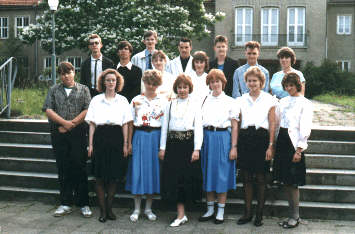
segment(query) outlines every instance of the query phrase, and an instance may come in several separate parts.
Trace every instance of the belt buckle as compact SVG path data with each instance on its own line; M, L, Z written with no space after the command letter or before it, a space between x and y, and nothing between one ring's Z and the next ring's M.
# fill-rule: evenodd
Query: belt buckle
M213 126L214 133L215 131L216 133L217 127Z

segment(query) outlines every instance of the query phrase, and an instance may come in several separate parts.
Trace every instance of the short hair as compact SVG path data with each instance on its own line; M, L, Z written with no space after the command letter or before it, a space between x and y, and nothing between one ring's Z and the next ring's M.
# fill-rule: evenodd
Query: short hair
M73 65L69 62L62 62L58 65L58 69L57 69L59 74L61 75L70 73L71 71L75 71L75 69Z
M192 40L186 37L181 37L183 38L180 38L178 45L180 45L180 42L186 43L187 41L190 45L191 47L192 45Z
M277 52L277 55L278 59L285 57L289 58L290 56L291 60L291 65L294 65L296 62L296 55L293 49L289 47L284 47L280 48Z
M221 35L217 35L214 40L214 45L215 45L220 42L221 43L226 43L228 46L228 38L225 36Z
M193 55L192 66L193 70L196 70L194 65L195 61L198 61L205 62L205 66L204 70L206 73L209 69L209 58L205 52L203 51L196 51Z
M298 74L294 72L290 72L285 75L281 83L284 90L285 90L285 86L288 84L292 84L296 86L297 92L301 92L302 88L302 86L299 75Z
M166 61L167 63L167 57L165 53L161 50L157 50L153 53L152 57L152 61L157 59L160 58Z
M153 70L147 70L143 73L142 80L145 84L147 82L153 85L154 86L160 86L162 83L162 73L159 71L155 69L151 69Z
M245 50L249 49L247 48L253 49L257 48L260 52L260 43L256 41L249 41L245 43Z
M89 34L88 40L88 44L92 38L93 39L98 38L101 44L102 44L102 42L101 37L97 34L91 34L90 36Z
M265 85L265 79L266 81L265 75L258 66L252 66L247 69L247 70L244 74L244 80L246 84L248 76L254 75L255 76L258 78L261 84L261 87L259 88L263 89Z
M227 82L226 78L223 72L219 69L211 69L206 78L206 83L209 87L210 82L213 80L220 80L222 83L222 89L223 91L225 87Z
M122 91L124 84L124 79L122 75L117 71L114 69L109 68L109 69L104 70L99 76L97 80L97 91L100 92L104 92L106 91L106 87L104 83L107 75L110 74L114 74L116 78L116 84L115 91L118 92Z
M187 75L183 73L179 75L178 75L173 85L173 89L174 93L178 94L177 89L180 84L184 84L188 86L189 86L189 93L191 94L193 91L193 86L190 76Z
M125 48L125 47L129 47L128 48L131 54L133 53L133 48L132 46L128 41L124 40L125 41L120 41L118 44L118 50L121 50Z
M145 31L144 34L143 38L145 39L149 37L154 36L154 37L157 41L157 32L153 30L147 30L149 31Z

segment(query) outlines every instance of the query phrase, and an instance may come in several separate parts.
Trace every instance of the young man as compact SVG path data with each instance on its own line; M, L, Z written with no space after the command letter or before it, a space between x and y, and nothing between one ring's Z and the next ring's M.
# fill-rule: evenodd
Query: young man
M244 80L244 74L249 67L254 66L258 66L264 74L266 79L265 82L265 87L262 89L266 92L270 91L269 90L269 73L267 69L266 69L262 66L258 64L257 60L260 54L260 45L258 42L254 41L250 41L245 44L245 54L247 61L247 63L236 70L235 70L233 78L233 88L232 97L234 98L242 96L245 93L249 92L249 89L248 89Z
M86 127L84 120L90 101L90 93L87 87L74 81L75 70L71 63L67 62L63 62L58 65L58 70L62 83L56 85L50 88L42 110L46 112L50 125L51 139L58 171L58 178L60 186L60 196L61 204L54 213L55 218L72 212L72 206L74 202L73 194L76 194L75 204L81 208L81 212L84 217L91 217L92 213L89 207L88 194L88 179L86 171L87 149Z
M179 74L184 73L188 75L189 75L194 72L193 68L192 67L192 61L193 57L191 55L192 46L192 42L190 39L186 38L181 38L178 45L178 49L180 54L179 56L169 62L167 66L166 71L170 72L176 78Z
M224 91L226 95L231 96L232 96L233 84L233 76L234 72L239 66L239 65L238 61L234 60L227 56L228 48L228 40L225 36L219 35L218 34L215 38L214 43L214 49L216 58L214 60L210 61L209 68L212 69L217 69L217 68L223 71L225 76L227 80L226 86Z
M140 94L141 90L141 84L142 70L138 67L132 64L132 62L130 61L133 50L133 48L131 44L127 41L121 41L118 45L118 55L120 59L120 60L117 66L117 71L123 76L124 80L124 85L122 91L119 93L124 96L128 99L129 103L136 96Z
M101 72L109 68L114 68L114 65L112 61L106 57L102 55L101 50L102 46L102 42L100 37L96 34L90 34L88 41L88 47L91 52L91 56L84 61L81 66L80 75L81 75L80 79L80 83L86 85L89 89L92 98L99 93L96 89L96 82Z

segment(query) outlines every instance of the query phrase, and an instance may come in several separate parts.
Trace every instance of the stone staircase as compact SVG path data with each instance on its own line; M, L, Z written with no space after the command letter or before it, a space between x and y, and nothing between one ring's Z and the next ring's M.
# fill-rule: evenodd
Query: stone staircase
M309 142L309 148L306 153L307 177L307 185L300 188L301 204L301 216L305 218L349 220L355 220L355 128L335 127L318 127L313 129L311 138ZM59 195L55 161L51 148L47 121L29 120L0 120L0 199L30 199L55 203ZM268 188L265 215L278 216L285 216L287 212L287 203L283 189ZM239 182L237 190L229 193L228 196L226 213L243 213L243 186ZM126 204L132 196L120 190L117 196ZM89 190L93 191L93 178L89 175ZM155 206L164 209L163 203L156 201ZM204 208L204 206L198 206L198 209ZM88 172L90 165L90 160L88 164ZM92 191L89 195L94 196ZM159 196L155 197L159 200Z

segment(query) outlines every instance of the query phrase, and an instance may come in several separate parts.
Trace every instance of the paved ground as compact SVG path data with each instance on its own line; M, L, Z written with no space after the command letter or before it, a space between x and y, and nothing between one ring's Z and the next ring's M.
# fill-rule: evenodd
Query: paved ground
M98 210L96 206L94 209L94 216L91 218L82 218L77 208L73 213L65 217L56 218L52 216L55 207L51 205L45 204L38 202L14 202L0 201L0 233L6 233L13 234L22 233L26 234L37 233L115 233L209 233L300 233L317 233L321 234L346 233L355 233L355 222L347 221L335 221L303 220L299 227L293 230L284 230L277 225L279 218L265 218L263 227L256 228L250 223L239 227L235 222L241 215L225 215L226 222L221 225L216 225L212 223L197 223L198 213L191 213L187 216L191 219L187 224L177 228L171 228L167 226L174 217L174 212L163 212L155 211L159 219L155 222L151 222L142 217L136 224L129 222L129 215L132 210L125 208L115 208L114 211L119 219L115 221L108 221L103 224L97 221L98 215Z
M323 103L313 100L312 100L314 111L313 121L313 125L326 126L355 126L355 112L346 111L344 107L330 104Z

